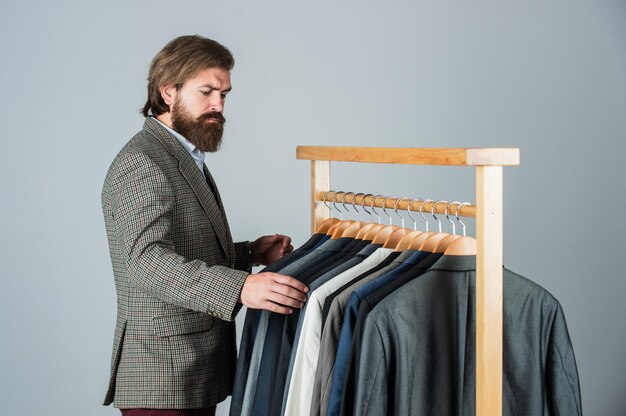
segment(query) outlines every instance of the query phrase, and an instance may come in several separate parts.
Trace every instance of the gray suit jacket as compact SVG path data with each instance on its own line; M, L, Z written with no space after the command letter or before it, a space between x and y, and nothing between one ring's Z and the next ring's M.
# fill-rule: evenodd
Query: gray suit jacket
M117 321L114 339L110 383L105 402L121 408L193 408L210 406L224 399L231 392L236 355L234 318L241 306L237 303L244 281L248 274L248 260L244 245L233 243L217 188L207 171L209 181L215 191L214 195L206 179L184 147L154 119L147 118L142 130L127 143L114 160L105 179L102 194L102 203L118 299Z
M454 415L473 416L475 412L475 256L443 256L426 273L391 293L374 308L365 319L361 352L356 358L356 370L351 378L344 383L344 397L342 401L342 415ZM525 416L582 415L578 374L573 350L563 312L558 301L542 287L504 268L503 282L504 324L503 416Z

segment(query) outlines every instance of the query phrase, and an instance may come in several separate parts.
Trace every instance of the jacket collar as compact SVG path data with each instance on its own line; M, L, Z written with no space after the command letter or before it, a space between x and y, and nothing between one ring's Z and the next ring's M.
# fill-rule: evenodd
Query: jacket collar
M460 271L458 272L469 271L476 271L476 256L470 255L456 256L446 255L442 255L428 270Z

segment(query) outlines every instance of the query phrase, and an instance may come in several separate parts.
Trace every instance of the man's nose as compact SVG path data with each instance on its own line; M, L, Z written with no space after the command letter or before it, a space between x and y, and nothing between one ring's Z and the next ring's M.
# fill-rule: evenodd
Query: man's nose
M219 98L214 98L210 104L210 111L212 111L222 113L223 111L224 104L224 100L220 95Z

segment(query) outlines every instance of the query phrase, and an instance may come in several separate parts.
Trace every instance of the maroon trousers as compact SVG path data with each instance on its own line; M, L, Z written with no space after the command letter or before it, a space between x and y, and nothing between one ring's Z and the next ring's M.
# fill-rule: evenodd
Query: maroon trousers
M216 406L213 406L208 408L194 409L120 409L123 416L215 416Z

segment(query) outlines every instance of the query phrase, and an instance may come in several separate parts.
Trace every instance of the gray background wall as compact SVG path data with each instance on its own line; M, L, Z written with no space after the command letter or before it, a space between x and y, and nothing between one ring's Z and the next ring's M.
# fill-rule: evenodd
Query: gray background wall
M147 69L152 56L173 36L197 33L217 39L232 49L237 61L226 109L227 129L223 150L206 160L220 186L235 237L242 240L276 232L292 235L296 246L309 236L309 162L294 160L298 144L427 147L520 147L522 165L505 171L505 264L542 285L557 297L564 307L578 363L586 415L625 415L626 282L622 266L626 229L623 155L626 148L626 2L614 0L501 1L342 1L291 2L125 1L88 2L62 1L3 1L0 6L1 217L0 413L10 415L115 415L116 410L100 406L106 388L115 312L115 294L100 206L100 190L107 167L120 147L141 127ZM409 196L474 201L471 168L333 165L333 188Z

